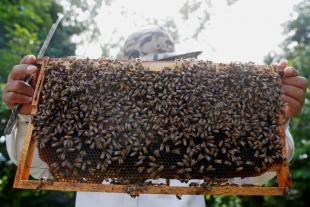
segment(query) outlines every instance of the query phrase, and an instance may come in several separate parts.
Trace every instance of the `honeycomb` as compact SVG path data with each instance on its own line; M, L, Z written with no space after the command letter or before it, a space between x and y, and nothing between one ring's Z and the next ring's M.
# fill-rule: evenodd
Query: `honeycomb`
M276 68L267 67L260 69L253 63L233 62L229 64L221 64L217 67L211 61L193 60L177 60L174 68L165 67L158 71L145 68L141 60L131 61L123 61L104 59L93 60L89 59L79 59L71 57L67 65L61 60L50 61L44 72L44 79L41 87L37 112L32 115L33 132L31 137L36 140L40 158L47 163L51 174L60 182L76 182L101 183L105 180L121 183L135 183L160 178L184 180L214 178L252 177L260 175L269 170L278 168L285 158L282 153L279 114L284 113L284 102L281 98L281 85Z

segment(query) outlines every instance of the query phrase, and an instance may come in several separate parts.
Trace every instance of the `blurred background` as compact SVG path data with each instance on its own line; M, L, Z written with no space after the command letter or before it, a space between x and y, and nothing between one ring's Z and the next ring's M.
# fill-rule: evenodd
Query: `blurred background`
M113 0L47 0L43 1L21 0L2 0L0 4L0 91L2 95L4 85L13 66L19 63L22 57L27 54L37 55L44 40L51 26L57 19L60 13L65 15L55 33L45 54L51 57L65 57L74 55L93 58L97 58L102 56L121 59L125 40L128 35L136 29L148 25L157 25L162 26L168 30L175 40L177 51L193 51L200 50L205 51L197 58L214 62L247 61L253 61L257 64L265 64L276 63L283 59L287 59L290 65L299 70L301 74L309 80L310 76L310 0L293 0L289 1L275 0L191 0L166 1L162 0L133 0L129 1ZM291 120L290 126L295 142L295 152L294 157L290 164L293 185L288 196L283 197L267 196L205 196L207 206L305 206L310 203L309 191L310 193L310 138L310 105L309 101L310 93L308 89L306 102L302 112ZM0 207L8 206L12 207L27 206L74 206L75 198L75 192L25 190L12 188L16 170L16 166L10 161L6 151L4 129L11 112L1 100L0 109ZM265 184L269 186L278 186L275 179Z

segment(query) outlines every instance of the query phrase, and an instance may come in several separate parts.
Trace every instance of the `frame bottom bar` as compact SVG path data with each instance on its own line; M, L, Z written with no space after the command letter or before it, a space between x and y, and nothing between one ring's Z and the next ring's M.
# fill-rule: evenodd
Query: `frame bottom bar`
M131 191L131 193L142 194L165 194L198 195L234 195L257 196L268 195L277 196L281 196L288 195L289 189L286 187L237 187L229 186L217 187L213 187L209 189L200 187L188 187L166 186L146 186L145 188L138 190ZM77 183L67 183L61 182L47 181L47 183L43 184L38 180L22 180L18 183L15 183L14 187L17 188L31 189L71 191L103 192L110 193L127 193L127 185L103 184Z

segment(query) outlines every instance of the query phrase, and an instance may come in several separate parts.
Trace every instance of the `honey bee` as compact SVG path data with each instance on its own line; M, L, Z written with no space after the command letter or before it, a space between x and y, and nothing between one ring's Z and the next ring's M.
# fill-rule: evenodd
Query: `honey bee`
M180 200L182 199L182 195L180 194L176 194L177 199ZM179 178L179 180L180 180L180 179Z
M223 141L222 140L220 141L218 146L221 147L223 146Z
M156 158L153 156L148 156L148 157L152 162L156 162Z
M237 172L239 172L243 170L243 167L238 167L234 170Z
M215 148L212 148L210 152L210 156L211 154L213 156L216 150Z
M118 159L118 164L121 165L124 163L124 162L121 156L119 156Z
M162 165L156 170L159 172L163 170L164 169L164 165Z
M158 167L158 165L154 163L149 163L150 166L156 168Z
M55 168L58 167L58 163L52 163L51 166L51 168Z
M131 157L133 157L137 155L138 153L139 152L135 151L131 153L130 156Z
M75 150L75 148L68 148L67 151L70 152L74 152Z
M62 143L58 142L56 142L51 145L52 147L56 147L60 145Z
M95 147L95 142L92 142L90 146L89 147L92 151Z
M231 166L233 164L231 162L227 161L225 161L224 164L228 166Z
M222 164L222 160L218 159L216 159L215 158L214 163L218 164Z
M85 140L84 143L87 144L91 144L93 142L90 140Z
M94 168L89 168L88 171L92 176L95 172L97 170Z
M199 170L199 172L201 175L204 171L204 165L202 165Z
M158 149L157 148L154 152L154 153L156 157L160 157L160 154Z
M138 159L143 161L144 160L148 157L140 155L138 158Z
M173 145L177 146L183 143L181 142L183 141L178 141Z
M87 155L87 153L83 150L84 151L80 151L80 154L82 157Z
M192 168L186 168L185 167L184 172L191 172L192 170Z
M141 160L135 163L135 166L139 166L143 164L143 160Z
M180 155L181 154L180 149L174 149L173 151L172 149L172 153Z
M228 143L226 143L223 145L229 149L231 148L231 145Z
M242 147L245 147L246 144L244 144L246 143L240 140L239 143Z
M235 162L237 166L242 165L243 165L244 162L241 160L239 160Z
M228 137L231 137L231 135L229 131L225 131L225 135Z
M176 172L178 174L184 174L185 173L184 169L181 169Z
M59 156L61 160L65 160L66 156L66 153L64 152L62 152L60 156Z
M185 174L186 178L189 180L193 179L192 178L190 174L186 173Z
M268 157L268 162L272 164L274 161L271 157Z
M216 157L218 156L218 149L216 149L213 156Z
M204 156L207 161L209 162L213 159L208 155L206 155Z
M144 147L142 148L145 155L149 154L148 153L148 149L147 151L146 147Z
M259 155L259 151L257 149L254 155L254 156L256 159Z
M210 165L206 168L207 173L208 172L212 170L214 170L216 169L212 167L214 166Z
M152 141L147 139L145 143L145 146L148 147L150 146L151 142ZM151 139L152 139L152 138L151 137Z
M191 166L192 166L196 163L192 163L192 162L196 160L190 160L184 159L182 160L184 165L187 167L189 167L191 163Z
M254 170L258 172L261 172L261 169L257 167L254 167Z
M246 165L253 166L255 165L255 163L250 161L246 161Z
M138 170L139 173L141 174L145 169L145 167L139 167Z
M152 167L147 169L147 173L149 173L149 174L155 171L155 168Z
M170 148L168 144L165 145L166 153L169 153L170 152Z

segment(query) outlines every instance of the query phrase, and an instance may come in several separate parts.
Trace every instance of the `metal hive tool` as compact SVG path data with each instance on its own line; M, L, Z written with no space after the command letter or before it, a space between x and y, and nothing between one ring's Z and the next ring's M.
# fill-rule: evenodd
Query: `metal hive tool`
M193 179L200 179L205 181L238 177L254 177L269 171L288 173L288 169L282 170L287 164L285 149L283 125L283 117L284 102L281 98L281 85L277 66L257 66L251 62L245 63L215 64L209 61L193 60L195 61L182 60L164 63L144 63L139 60L133 61L123 61L104 59L78 59L73 57L69 59L45 59L40 75L33 104L33 109L29 133L38 148L40 158L48 164L50 172L57 183L62 182L80 184L101 184L105 180L113 184L128 185L139 185L149 179L163 178L168 179L177 179L183 182L189 182Z

